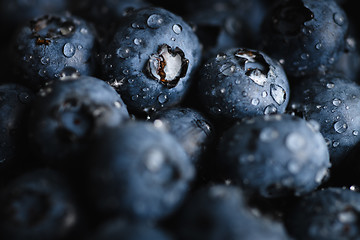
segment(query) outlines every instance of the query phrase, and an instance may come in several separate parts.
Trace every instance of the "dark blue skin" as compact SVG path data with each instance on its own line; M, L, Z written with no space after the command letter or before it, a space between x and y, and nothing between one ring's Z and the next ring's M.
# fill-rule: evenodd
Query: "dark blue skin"
M156 221L170 215L180 204L188 191L190 183L194 177L194 170L193 165L182 147L171 134L149 122L135 121L114 129L103 130L103 135L93 140L94 146L91 155L91 160L88 164L89 168L89 191L94 207L100 215L106 218L120 216L125 216L131 219Z
M257 38L252 39L256 42L259 38L261 27L262 22L267 12L267 8L269 4L269 0L201 0L193 1L189 0L185 1L187 10L184 16L197 19L196 15L201 16L205 12L209 13L213 13L212 21L213 23L217 22L219 24L223 25L226 20L226 16L229 18L233 18L242 19L244 24L248 27L246 34ZM245 32L238 32L236 35L239 37ZM225 25L231 26L228 21ZM235 27L234 30L236 31L240 30ZM254 45L254 42L250 43Z
M221 138L218 148L218 155L217 164L224 173L224 178L229 179L242 186L247 190L266 198L304 195L314 190L325 180L330 164L328 149L325 141L318 129L319 125L313 122L308 122L298 117L284 114L278 115L259 116L236 124L225 132Z
M101 55L101 66L103 73L103 79L113 86L122 96L125 102L131 111L140 112L155 110L176 105L182 100L191 83L191 78L201 59L201 48L198 40L195 34L188 24L179 17L161 8L144 8L124 18L117 29L113 37L108 44L104 43L104 48Z
M58 12L62 12L66 10L67 6L67 0L33 0L29 1L15 0L0 0L0 18L1 26L5 27L7 33L12 32L19 26L25 22L37 17L47 14Z
M1 239L29 239L33 240L38 239L51 240L68 239L77 227L79 222L79 215L78 208L74 200L68 183L64 180L63 176L49 169L37 169L19 176L3 189L0 196L0 223L0 235Z
M328 1L306 0L285 0L274 6L272 12L264 19L263 30L263 48L260 48L282 63L288 76L295 76L295 77L312 74L320 70L330 67L338 60L340 53L344 50L346 35L348 28L348 21L347 16L343 9L333 0Z
M288 211L285 215L285 224L289 233L296 239L303 240L335 240L360 239L360 231L359 227L360 213L360 193L342 188L325 188L302 198L297 202Z
M245 239L243 240L258 239L284 240L288 238L284 228L280 223L270 220L263 216L259 216L255 217L249 210L246 204L242 193L239 188L233 186L219 185L214 185L209 187L204 187L198 190L188 198L179 212L176 223L176 228L175 232L180 240L211 240L226 239L230 240Z
M358 133L360 129L360 113L358 109L358 104L360 96L360 86L354 82L347 79L344 75L332 72L320 77L315 76L304 79L294 86L294 90L291 102L289 106L299 114L308 120L316 120L320 125L320 131L327 142L330 154L331 161L334 167L340 165L357 145L360 141L360 137Z
M341 54L338 60L334 65L334 69L331 69L328 71L332 71L335 69L336 71L341 72L349 79L354 81L359 82L360 70L359 65L360 67L360 58L359 39L360 38L356 37L355 32L352 32L346 39L346 43L344 51Z
M34 93L29 89L21 85L13 83L5 83L0 85L0 127L1 131L0 138L0 167L6 165L9 160L11 162L14 158L20 157L21 153L26 152L26 137L28 113L30 108L30 105L34 97Z
M233 48L217 55L208 60L202 67L200 71L200 78L197 85L197 93L203 109L214 118L223 119L240 119L244 117L284 112L288 103L290 94L289 85L286 75L281 65L262 52L254 50L241 48Z
M85 19L94 24L98 31L100 40L106 39L107 35L111 34L114 29L111 28L115 27L120 22L122 21L121 18L127 15L136 9L137 9L149 6L149 3L143 0L83 0L79 0L77 1L69 1L69 9L74 15L79 16Z
M224 8L219 11L214 7L212 8L199 8L196 6L191 6L191 9L195 7L196 13L190 11L185 19L194 26L197 35L203 47L203 61L204 61L221 51L239 46L246 47L252 46L250 27L247 24L238 14L237 8L233 11L224 11Z
M39 17L27 22L21 28L14 38L10 54L13 62L12 67L16 74L18 74L21 82L33 89L38 89L46 83L56 78L59 78L61 73L65 67L74 67L81 75L91 75L95 73L94 50L96 39L96 34L92 25L79 18L66 13L64 14L56 14L46 15Z
M169 240L174 239L170 235L164 232L164 231L157 227L152 226L149 224L138 222L128 222L122 219L114 219L116 220L111 220L107 222L100 226L100 227L92 238L89 239L94 240L156 240Z
M200 112L192 108L178 107L171 108L162 110L156 112L150 116L150 120L154 122L160 120L162 122L156 122L157 124L164 124L164 126L181 144L184 148L186 152L189 156L192 162L197 163L205 152L207 148L212 141L214 137L214 130L212 125L206 117Z
M116 91L103 81L92 77L84 76L65 79L61 81L55 81L40 90L37 98L34 100L28 121L29 125L29 138L35 156L40 157L47 164L66 169L70 169L76 166L84 158L84 154L88 149L89 140L92 136L97 134L104 127L114 127L122 124L129 119L129 115L126 106Z

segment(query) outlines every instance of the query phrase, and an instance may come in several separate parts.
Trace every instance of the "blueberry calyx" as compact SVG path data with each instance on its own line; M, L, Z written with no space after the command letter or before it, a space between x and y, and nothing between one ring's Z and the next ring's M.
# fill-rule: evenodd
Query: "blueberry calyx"
M63 36L69 36L75 32L75 23L71 21L54 16L45 15L45 16L39 18L30 22L30 25L33 36L36 40L36 45L49 45L53 39L59 38Z
M93 116L89 111L86 106L78 103L77 99L71 99L67 99L57 112L57 118L59 122L58 134L65 140L71 142L82 139L86 138L91 132L93 128L94 122L94 115L99 114L94 111Z
M285 2L285 6L281 5L275 10L275 14L273 18L274 28L275 31L281 34L290 35L295 35L300 32L302 26L305 22L309 21L314 18L314 13L307 8L299 1L289 1Z
M189 64L189 60L185 58L185 54L181 49L177 47L173 49L166 44L162 44L159 48L157 53L151 55L146 66L146 70L150 77L158 81L166 87L168 88L172 88L176 86L181 78L185 77Z
M239 49L234 55L238 60L242 68L245 70L245 74L255 83L261 86L264 86L264 84L267 80L267 75L270 69L269 65L261 54L255 51L250 51L246 49Z
M67 66L67 67L64 68L60 74L59 79L60 80L64 81L69 80L71 80L79 78L81 74L80 74L78 70L72 67Z

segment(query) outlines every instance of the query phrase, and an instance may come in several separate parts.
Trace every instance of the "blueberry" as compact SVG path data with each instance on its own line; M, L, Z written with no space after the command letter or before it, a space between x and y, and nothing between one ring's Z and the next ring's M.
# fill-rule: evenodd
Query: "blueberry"
M305 119L317 121L320 125L320 131L326 140L328 145L332 165L336 166L343 162L351 150L355 148L359 142L360 119L358 110L358 103L360 96L360 87L354 82L349 80L343 75L332 71L324 76L316 77L318 76L307 77L294 86L295 91L293 93L290 106L302 115Z
M65 67L72 67L78 70L79 73L85 75L92 75L95 70L95 65L93 53L96 40L95 32L91 25L79 18L68 14L51 14L39 17L32 20L23 25L15 36L10 55L12 57L14 70L19 76L20 81L31 88L37 89L44 85L55 78L59 78L60 74Z
M34 93L29 89L21 85L13 83L5 83L0 85L0 127L1 131L0 138L0 166L6 165L6 162L18 157L21 153L26 152L26 137L28 112L32 101L34 97Z
M207 21L219 26L225 24L225 26L230 27L229 32L236 33L232 31L238 31L243 28L236 24L248 25L246 34L251 36L251 38L256 42L259 38L262 22L267 12L268 4L269 0L263 1L265 0L203 0L193 1L189 0L185 2L184 0L187 12L183 15L192 19L196 19L202 22L206 22ZM244 32L239 32L235 34L242 39ZM200 19L205 16L208 19ZM243 20L237 22L235 20Z
M67 6L67 1L61 0L34 0L30 1L16 0L0 0L0 21L3 27L5 27L5 31L7 34L13 32L19 26L25 22L34 18L47 14L58 12L62 12L66 10Z
M111 29L117 24L114 24L122 21L121 18L127 15L136 9L145 7L150 5L146 1L140 0L80 0L76 1L71 1L69 5L69 9L74 15L79 16L94 24L98 31L100 39L106 38L111 31Z
M331 67L337 60L345 45L345 40L348 27L348 21L347 16L343 9L333 0L327 1L305 0L284 0L276 4L270 14L264 19L263 34L263 50L271 56L280 61L283 65L286 72L289 76L297 76L308 75L316 72L320 69Z
M2 239L59 239L63 239L70 236L77 227L79 218L78 212L78 208L72 196L68 183L64 180L63 176L49 169L38 169L22 175L17 178L3 189L0 196L0 223L0 235Z
M99 214L105 217L126 216L133 219L146 220L158 220L169 215L177 208L188 191L190 183L194 176L194 168L183 148L171 134L148 122L143 122L139 120L126 124L119 128L103 130L103 135L94 140L94 148L89 165L89 176L90 196Z
M308 122L298 117L287 115L276 115L258 116L236 124L225 132L222 137L219 144L217 165L224 170L224 177L228 178L251 192L267 198L300 195L306 194L316 189L326 177L330 164L328 151L325 140L318 130L318 123L312 122Z
M204 187L198 190L187 199L179 214L176 224L176 232L180 239L193 240L208 240L227 239L231 240L240 239L278 239L288 239L284 228L281 223L268 219L263 216L256 216L251 213L246 204L242 193L239 188L233 186L219 185L215 185L208 187Z
M352 34L350 34L346 39L346 43L344 51L341 54L338 60L334 65L334 69L329 70L330 72L335 70L336 71L341 72L349 79L354 81L358 81L358 77L360 76L360 67L359 69L360 61L360 50L358 44L358 38L357 38Z
M242 7L236 7L232 9L234 11L224 11L228 8L217 8L215 3L212 4L205 1L192 1L191 6L187 7L194 11L189 11L186 20L194 26L196 35L197 35L203 47L203 60L206 60L213 55L221 51L239 46L249 46L252 40L251 35L250 28L242 17L238 15L238 10ZM202 6L206 2L208 7Z
M197 163L200 159L200 157L204 154L212 140L214 136L212 124L209 121L202 113L196 110L191 108L179 107L170 108L158 111L151 115L150 119L156 124L163 124L168 131L179 141L192 161L192 162Z
M112 127L120 125L129 119L129 115L126 107L119 95L114 89L103 81L99 79L87 76L77 77L68 77L62 80L53 82L40 90L32 106L29 119L29 137L35 156L39 157L45 161L49 165L68 169L74 167L78 164L80 159L73 161L87 151L89 140L92 136L97 134L104 127Z
M111 220L102 225L96 232L94 236L91 240L117 240L115 239L124 240L170 240L173 238L164 231L157 227L152 226L141 222L128 222L122 219L117 219L115 220Z
M360 207L360 193L349 190L350 189L336 188L327 188L315 192L299 200L285 215L285 224L289 233L297 239L335 240L355 239L359 239L360 229L359 230Z
M238 48L234 49L230 49L211 58L202 66L197 87L197 93L205 111L216 118L224 119L240 119L247 116L252 116L284 112L288 103L290 94L289 85L286 75L280 64L269 57L264 53L260 51L243 48Z
M186 22L183 21L181 17L177 16L166 10L158 8L145 8L135 12L123 19L113 37L107 46L102 50L101 67L104 74L103 78L111 84L122 96L125 102L131 111L139 112L159 109L163 107L169 107L178 104L183 98L190 85L192 76L199 63L201 56L201 50L198 39L193 31Z

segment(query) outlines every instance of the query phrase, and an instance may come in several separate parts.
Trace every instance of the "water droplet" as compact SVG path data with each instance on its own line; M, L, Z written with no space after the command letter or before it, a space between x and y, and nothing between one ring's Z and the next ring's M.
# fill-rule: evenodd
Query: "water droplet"
M176 40L173 36L171 39L172 41L176 41Z
M336 148L337 147L341 144L337 141L334 141L332 145L332 146Z
M220 72L226 76L230 76L235 72L236 68L236 66L231 63L225 63L222 67L221 65Z
M83 49L83 47L80 43L77 48L79 49L77 50L79 50Z
M71 43L66 43L63 47L63 53L66 57L71 58L73 56L74 56L76 50L75 46Z
M174 32L174 33L178 35L179 34L182 32L182 28L181 25L177 24L174 24L172 28L172 29Z
M266 128L265 128L261 131L259 136L260 140L261 140L265 142L269 142L276 139L279 135L279 132L276 130L272 128L268 127Z
M332 82L328 83L327 82L326 86L329 90L330 89L334 88L334 83L330 83Z
M45 77L45 76L47 72L45 69L40 69L38 72L38 73L41 77Z
M259 99L255 98L251 100L251 104L255 106L257 106L259 103L260 102Z
M130 55L130 49L128 48L118 48L116 52L117 56L124 59L128 58Z
M29 94L25 92L22 92L18 94L18 98L20 102L26 104L30 102L30 96Z
M167 95L163 94L160 94L157 99L158 99L159 103L164 104L166 101L167 103L168 98Z
M315 45L315 49L320 50L322 48L322 44L320 42Z
M345 20L344 16L340 13L334 13L333 18L335 23L340 26L344 24Z
M89 33L87 32L89 31L85 28L81 28L80 31L80 33L85 34Z
M220 61L226 59L227 55L224 53L219 53L218 55L217 53L216 60L216 61Z
M307 53L302 53L301 56L302 59L305 60L309 58L309 54Z
M275 102L279 105L281 105L286 99L286 93L284 89L280 86L279 85L271 84L270 87L270 94Z
M241 82L241 80L240 79L236 79L235 82L235 84L239 85Z
M224 94L226 90L224 89L226 88L222 88L221 90L220 88L220 91L223 95Z
M266 115L273 114L277 113L277 109L276 106L272 105L274 104L269 104L271 105L266 106L264 110L264 114Z
M306 145L306 141L302 134L301 134L297 132L292 132L294 133L290 133L286 138L285 143L287 147L290 151L295 152L302 150Z
M265 91L263 91L261 95L262 95L263 98L267 97L268 93Z
M341 100L336 98L335 99L334 98L332 102L334 106L339 106L341 104Z
M50 60L50 58L48 57L42 57L40 60L43 65L45 65L49 64Z
M347 130L348 126L347 126L346 122L342 121L337 121L336 123L335 121L333 128L334 126L335 131L338 133L343 133Z
M243 97L247 97L248 95L246 91L243 91L242 94Z
M151 14L147 20L147 25L151 28L157 29L158 28L162 25L164 21L162 17L160 15L156 14L152 14L152 16Z
M285 60L284 59L280 59L279 62L280 64L284 65L285 64Z
M134 42L135 45L140 45L142 43L142 39L136 38L135 38L133 42Z
M358 136L359 132L358 130L355 130L351 133L355 136Z

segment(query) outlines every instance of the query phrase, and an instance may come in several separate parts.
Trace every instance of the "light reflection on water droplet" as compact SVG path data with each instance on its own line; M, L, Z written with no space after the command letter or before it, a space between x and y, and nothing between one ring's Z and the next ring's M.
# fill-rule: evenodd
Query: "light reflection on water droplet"
M75 47L72 43L66 43L63 47L63 54L68 58L70 58L75 55L76 48Z
M182 28L181 25L177 24L174 24L172 28L172 29L174 32L174 33L178 35L179 34L182 32Z
M335 121L333 128L334 126L335 131L338 133L343 133L347 130L348 126L347 126L346 122L342 121L337 121L336 123Z

